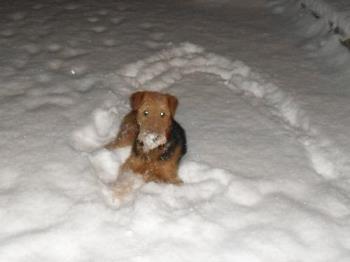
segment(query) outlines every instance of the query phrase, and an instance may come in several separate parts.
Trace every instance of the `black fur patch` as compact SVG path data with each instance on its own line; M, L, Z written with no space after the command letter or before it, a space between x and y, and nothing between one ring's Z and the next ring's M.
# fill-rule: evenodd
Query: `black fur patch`
M181 125L174 120L173 120L170 133L170 136L167 142L164 146L164 151L160 158L160 160L166 160L170 158L178 145L181 147L181 156L179 160L180 160L182 156L186 154L187 150L187 144L185 130L180 126Z

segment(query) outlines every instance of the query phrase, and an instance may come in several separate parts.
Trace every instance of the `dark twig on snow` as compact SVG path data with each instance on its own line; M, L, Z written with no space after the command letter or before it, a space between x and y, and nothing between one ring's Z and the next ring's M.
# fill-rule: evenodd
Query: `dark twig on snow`
M350 38L346 38L345 35L345 31L337 25L332 21L328 20L329 30L329 32L331 32L337 35L339 35L339 42L345 47L350 50ZM305 3L301 3L300 5L301 9L305 9L306 10L316 19L321 19L322 17L320 14L313 10L308 7Z

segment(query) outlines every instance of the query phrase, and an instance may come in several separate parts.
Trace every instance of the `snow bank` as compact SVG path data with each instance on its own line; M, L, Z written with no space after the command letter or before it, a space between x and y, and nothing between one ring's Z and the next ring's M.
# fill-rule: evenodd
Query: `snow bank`
M350 11L350 5L348 1L340 0L333 1L325 0L270 0L270 6L274 7L276 12L282 12L284 8L287 8L293 5L299 9L307 9L309 13L317 19L323 19L327 21L330 28L332 30L341 37L342 40L347 40L350 36L350 19L349 15Z
M340 0L335 1L319 0L268 0L268 6L276 13L282 13L292 18L292 21L297 24L300 31L304 35L310 40L306 47L313 52L316 57L320 56L331 64L331 65L342 66L350 64L350 56L348 52L350 47L350 5L348 1Z

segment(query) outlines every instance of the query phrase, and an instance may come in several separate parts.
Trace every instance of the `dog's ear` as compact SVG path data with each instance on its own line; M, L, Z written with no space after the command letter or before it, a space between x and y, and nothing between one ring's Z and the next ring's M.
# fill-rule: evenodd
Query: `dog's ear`
M130 100L131 107L133 111L137 111L141 105L145 95L145 92L143 91L138 91L140 92L136 92L131 95Z
M167 95L168 104L171 115L174 116L178 105L178 101L176 97L171 95Z

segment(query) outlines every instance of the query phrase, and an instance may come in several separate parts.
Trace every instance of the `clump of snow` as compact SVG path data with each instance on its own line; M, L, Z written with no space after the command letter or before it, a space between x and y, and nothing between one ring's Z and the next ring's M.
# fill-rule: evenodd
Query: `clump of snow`
M158 147L158 146L163 145L166 143L166 138L164 135L160 135L155 133L144 132L140 132L140 133L138 136L138 140L142 142L143 144L143 148L144 152L147 152Z
M112 151L104 149L101 149L90 154L89 159L93 168L95 173L103 183L108 184L113 183L117 179L118 173L119 168L122 163L124 163L130 154L131 147L125 147Z
M112 139L116 136L117 131L119 127L119 122L120 120L117 109L114 107L109 108L99 108L94 111L92 115L93 120L92 123L85 126L75 131L72 135L71 143L74 148L81 151L90 152L95 150L107 144Z

